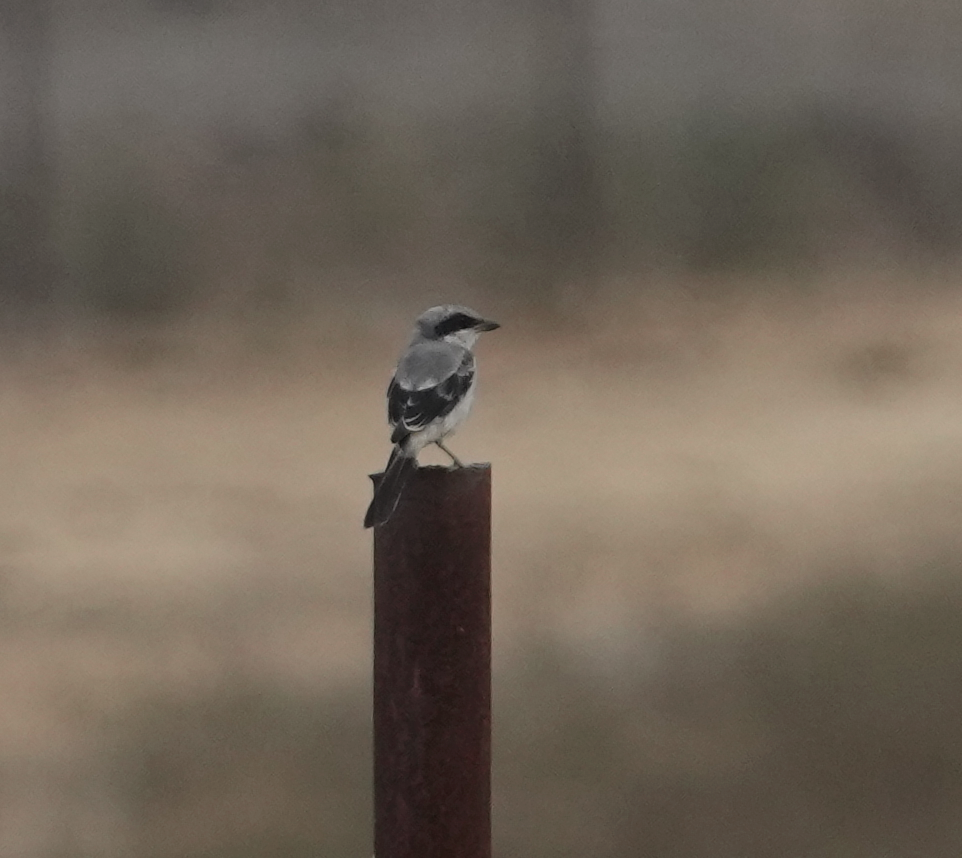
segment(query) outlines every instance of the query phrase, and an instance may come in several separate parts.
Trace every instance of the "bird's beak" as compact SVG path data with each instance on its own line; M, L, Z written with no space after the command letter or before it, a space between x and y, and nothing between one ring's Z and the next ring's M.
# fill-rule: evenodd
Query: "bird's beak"
M495 330L500 328L500 324L494 321L489 320L485 320L477 325L477 329L482 332L486 332Z

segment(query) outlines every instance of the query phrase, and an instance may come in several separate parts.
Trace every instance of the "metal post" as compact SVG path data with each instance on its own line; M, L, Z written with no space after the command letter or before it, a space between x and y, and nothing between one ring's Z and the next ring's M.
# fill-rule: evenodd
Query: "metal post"
M491 664L490 549L491 471L487 464L456 469L423 467L412 477L392 518L374 533L374 797L376 858L491 858L490 804Z

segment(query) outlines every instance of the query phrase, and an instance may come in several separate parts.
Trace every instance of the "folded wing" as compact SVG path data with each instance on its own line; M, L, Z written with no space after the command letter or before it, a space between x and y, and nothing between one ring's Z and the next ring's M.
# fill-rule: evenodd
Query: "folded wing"
M411 433L418 431L449 414L469 389L474 377L475 367L473 355L470 351L445 343L424 343L413 347L405 354L388 388L388 420L393 429L391 441L396 444Z

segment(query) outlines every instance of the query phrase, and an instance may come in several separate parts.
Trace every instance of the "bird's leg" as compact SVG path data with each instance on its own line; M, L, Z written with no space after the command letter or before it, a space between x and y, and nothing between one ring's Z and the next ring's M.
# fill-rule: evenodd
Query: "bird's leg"
M437 446L447 454L452 460L454 465L460 468L465 467L463 463L443 444L441 440L435 442Z

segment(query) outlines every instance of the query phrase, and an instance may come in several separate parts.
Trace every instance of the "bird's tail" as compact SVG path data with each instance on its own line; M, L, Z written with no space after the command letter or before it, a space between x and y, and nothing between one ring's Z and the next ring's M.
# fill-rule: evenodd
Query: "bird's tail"
M406 456L400 452L400 447L396 446L392 451L391 456L382 477L375 490L374 496L365 516L364 527L368 528L386 523L396 508L405 485L410 477L418 468L417 458Z

